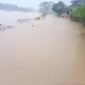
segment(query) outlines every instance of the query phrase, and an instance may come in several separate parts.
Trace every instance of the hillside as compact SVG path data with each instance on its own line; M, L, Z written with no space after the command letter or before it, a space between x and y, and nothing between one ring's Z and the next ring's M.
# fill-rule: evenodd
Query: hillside
M12 4L7 4L9 3L3 4L5 3L0 3L0 10L7 10L18 11L22 11L26 12L33 11L33 9L29 8L20 7L16 5Z

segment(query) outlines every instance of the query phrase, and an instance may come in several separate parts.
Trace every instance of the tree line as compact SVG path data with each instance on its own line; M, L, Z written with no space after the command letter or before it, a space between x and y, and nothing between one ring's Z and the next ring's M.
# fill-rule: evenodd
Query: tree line
M83 22L85 23L85 0L72 0L71 3L72 4L68 6L62 1L56 2L58 3L43 1L45 2L40 3L39 7L40 9L39 10L40 12L49 13L57 13L55 14L60 15L68 11L69 11L71 19L76 21Z

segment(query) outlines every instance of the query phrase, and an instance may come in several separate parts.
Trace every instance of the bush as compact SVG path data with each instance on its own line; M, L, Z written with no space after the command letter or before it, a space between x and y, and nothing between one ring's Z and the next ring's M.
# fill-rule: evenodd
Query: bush
M52 10L58 14L59 15L67 11L67 6L63 3L65 2L59 1L58 3L54 4Z
M80 6L76 6L72 8L72 11L73 19L77 21L84 22L85 22L85 5L78 5Z

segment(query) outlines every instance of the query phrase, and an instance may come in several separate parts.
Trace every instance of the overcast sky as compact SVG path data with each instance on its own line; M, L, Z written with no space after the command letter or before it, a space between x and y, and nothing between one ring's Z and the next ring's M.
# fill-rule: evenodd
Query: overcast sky
M59 0L0 0L0 2L13 4L16 4L23 7L36 8L37 9L40 2L47 1L52 1L56 2L61 1ZM67 4L69 5L71 0L61 0L62 1L63 1Z

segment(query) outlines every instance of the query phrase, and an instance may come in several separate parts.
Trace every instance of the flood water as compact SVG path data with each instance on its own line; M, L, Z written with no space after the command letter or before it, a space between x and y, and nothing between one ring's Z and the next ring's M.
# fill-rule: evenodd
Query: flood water
M59 18L49 15L44 19L33 21L32 21L28 23L20 24L15 22L12 22L15 18L18 19L19 17L18 18L19 14L21 18L22 13L11 13L9 21L7 24L10 22L14 23L15 24L15 28L11 29L8 29L4 31L0 31L0 85L58 85L62 84L63 85L67 84L71 85L84 85L85 83L85 28L81 25L78 23L63 19ZM2 19L4 24L6 18L4 17L9 16L10 13L3 12L0 15L3 15ZM25 14L24 13L23 18L29 17L31 15L27 14Z

